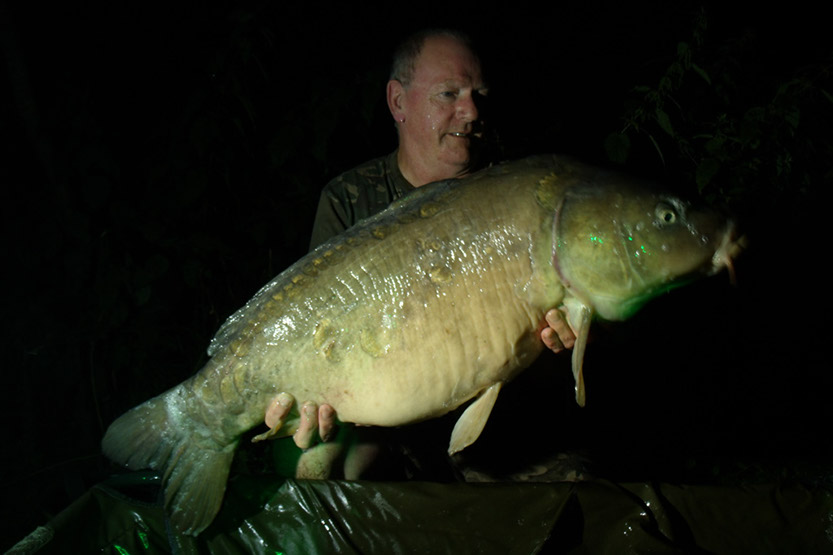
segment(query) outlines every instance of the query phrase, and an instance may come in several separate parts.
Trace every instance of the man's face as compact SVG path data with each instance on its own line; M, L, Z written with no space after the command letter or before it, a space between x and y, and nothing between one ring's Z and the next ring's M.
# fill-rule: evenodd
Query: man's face
M477 103L487 92L483 81L479 62L466 46L449 37L433 37L426 40L416 62L411 81L402 91L400 134L400 146L419 158L427 165L434 165L435 179L449 178L465 173L471 164L471 149L472 133L479 131L473 127L478 118Z

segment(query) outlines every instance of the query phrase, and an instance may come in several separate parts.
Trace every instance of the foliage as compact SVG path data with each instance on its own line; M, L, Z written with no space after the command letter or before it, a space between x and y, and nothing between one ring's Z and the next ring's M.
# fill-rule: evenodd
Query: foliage
M694 19L689 40L678 42L674 57L653 85L635 86L626 101L621 130L610 134L604 142L610 160L619 163L650 159L650 151L661 165L687 182L696 184L697 191L712 200L720 200L742 211L752 206L762 211L785 205L804 204L832 178L827 162L833 155L833 141L828 131L833 111L833 62L826 51L818 61L813 51L804 52L803 65L796 68L794 58L785 63L778 58L777 45L765 43L773 39L738 29L739 35L710 33L708 13L702 8ZM762 53L771 55L761 66L757 59Z

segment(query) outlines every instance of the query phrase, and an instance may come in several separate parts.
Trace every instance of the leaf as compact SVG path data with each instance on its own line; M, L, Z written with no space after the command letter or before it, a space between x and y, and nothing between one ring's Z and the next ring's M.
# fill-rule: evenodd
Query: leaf
M663 165L665 165L665 160L662 151L657 142L651 134L647 134L650 140L653 144L661 160Z
M666 112L659 108L656 111L656 115L657 121L659 125L669 136L674 137L674 133L673 128L671 124L670 118Z
M784 111L784 120L793 130L797 128L800 120L800 108L797 106L792 106Z
M707 185L711 182L713 178L717 173L720 167L720 163L714 158L706 158L697 166L696 173L696 183L699 191L702 192Z
M611 133L604 139L604 147L609 160L616 163L625 163L628 157L630 149L630 140L627 134L618 132Z
M726 140L726 136L720 135L711 138L707 141L704 148L708 153L713 154L720 152L724 147Z
M694 63L691 64L692 68L707 84L711 85L712 83L710 78L706 71Z

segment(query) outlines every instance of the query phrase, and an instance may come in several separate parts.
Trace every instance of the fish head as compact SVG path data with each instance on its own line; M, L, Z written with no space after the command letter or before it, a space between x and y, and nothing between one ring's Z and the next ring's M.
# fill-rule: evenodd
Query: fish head
M622 320L628 318L650 299L698 276L716 273L723 267L731 267L731 261L740 249L733 222L716 210L700 206L676 196L619 179L607 180L602 185L597 182L575 185L566 193L554 221L553 262L568 291L605 320Z

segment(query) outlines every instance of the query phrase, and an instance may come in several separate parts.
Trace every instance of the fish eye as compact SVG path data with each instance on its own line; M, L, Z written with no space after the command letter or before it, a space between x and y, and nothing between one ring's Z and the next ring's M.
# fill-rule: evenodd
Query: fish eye
M659 203L655 210L656 221L661 225L670 225L676 223L678 218L677 211L671 206L665 203Z

